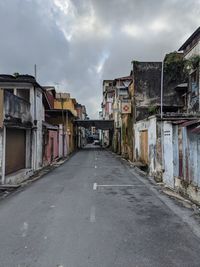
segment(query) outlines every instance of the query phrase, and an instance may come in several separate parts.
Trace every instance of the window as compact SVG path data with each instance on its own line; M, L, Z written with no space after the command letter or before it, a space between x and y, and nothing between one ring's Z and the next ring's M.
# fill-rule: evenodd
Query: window
M14 93L14 89L12 88L9 88L5 89L5 92L8 92L13 94Z
M27 101L30 102L30 93L29 89L18 88L17 91L17 97L18 95L21 99L22 98Z

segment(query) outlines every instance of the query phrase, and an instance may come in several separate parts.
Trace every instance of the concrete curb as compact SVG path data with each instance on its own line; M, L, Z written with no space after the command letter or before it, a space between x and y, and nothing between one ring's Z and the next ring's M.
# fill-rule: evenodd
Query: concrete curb
M167 187L164 183L160 182L156 182L154 178L150 176L145 172L141 170L141 169L134 165L134 163L129 160L124 159L122 156L117 154L112 151L110 152L119 158L121 162L126 163L126 165L131 169L129 170L134 170L135 173L139 175L147 181L157 189L157 191L158 191L167 197L171 199L175 200L179 203L180 203L186 208L188 208L194 211L194 212L198 212L199 215L200 213L200 205L199 205L191 200L183 196L174 190L171 190L173 189Z

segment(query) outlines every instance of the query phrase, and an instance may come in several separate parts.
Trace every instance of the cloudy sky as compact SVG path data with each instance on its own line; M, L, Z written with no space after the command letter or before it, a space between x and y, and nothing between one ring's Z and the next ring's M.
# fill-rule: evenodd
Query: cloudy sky
M144 61L149 60L161 60L165 53L178 49L185 40L200 24L200 0L0 0L0 73L12 73L17 72L25 74L33 74L34 64L37 64L38 74L38 81L43 85L56 85L57 89L69 92L82 104L86 105L90 117L97 117L98 112L102 98L102 80L129 75L131 68L132 59Z

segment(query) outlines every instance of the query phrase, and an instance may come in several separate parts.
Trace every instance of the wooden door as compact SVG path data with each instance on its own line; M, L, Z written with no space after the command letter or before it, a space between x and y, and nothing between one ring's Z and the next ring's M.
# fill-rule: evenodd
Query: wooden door
M140 158L141 162L142 162L147 165L148 165L148 130L144 130L140 132Z
M18 129L12 128L8 128L6 131L6 148L5 167L5 173L6 175L17 171L25 168L25 151L26 145L25 130Z

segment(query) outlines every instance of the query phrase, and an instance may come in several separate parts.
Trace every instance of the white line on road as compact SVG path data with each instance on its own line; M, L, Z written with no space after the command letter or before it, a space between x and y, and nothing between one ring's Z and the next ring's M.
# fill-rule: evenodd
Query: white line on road
M97 183L94 183L93 186L93 190L96 190L97 188Z
M22 237L26 237L28 230L28 223L26 222L24 222L21 228L22 233Z
M96 164L95 167L96 168L97 168Z
M95 216L96 211L95 206L92 206L90 212L90 222L92 223L96 222L96 214Z
M137 185L123 184L100 184L94 183L93 186L93 190L97 190L97 187L144 187L143 183L142 185Z

